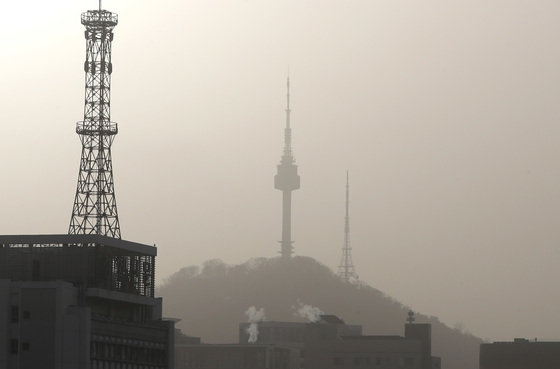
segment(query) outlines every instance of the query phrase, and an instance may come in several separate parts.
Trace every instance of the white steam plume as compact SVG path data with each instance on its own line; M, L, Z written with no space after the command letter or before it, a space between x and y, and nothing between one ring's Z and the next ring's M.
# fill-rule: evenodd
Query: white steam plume
M299 299L296 304L291 307L295 310L294 315L303 318L307 319L311 322L315 322L319 321L321 316L325 313L317 307L312 306L307 304L303 304Z
M250 324L246 331L249 335L248 343L254 343L257 341L259 333L258 326L258 322L265 320L265 315L264 308L258 309L254 306L250 306L245 312L248 318L248 321Z

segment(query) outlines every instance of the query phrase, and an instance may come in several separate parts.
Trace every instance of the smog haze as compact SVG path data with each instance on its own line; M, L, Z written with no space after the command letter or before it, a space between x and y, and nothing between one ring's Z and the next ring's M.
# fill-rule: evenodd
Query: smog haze
M273 180L282 152L286 102L286 76L290 75L294 157L301 177L301 188L292 195L292 231L296 255L310 256L335 269L339 264L343 242L346 170L350 172L350 222L354 264L361 279L412 308L489 340L510 340L515 337L558 339L560 291L559 287L560 155L560 49L558 45L560 5L557 1L500 0L414 1L255 0L163 1L106 0L102 5L120 16L113 43L112 118L120 127L112 148L116 195L123 239L158 245L158 282L182 267L217 258L239 264L253 257L278 256L281 224L281 191L275 190ZM81 147L74 124L83 118L84 84L84 35L79 14L98 5L96 1L33 1L4 3L0 37L4 55L0 58L1 192L0 234L67 233L74 199Z

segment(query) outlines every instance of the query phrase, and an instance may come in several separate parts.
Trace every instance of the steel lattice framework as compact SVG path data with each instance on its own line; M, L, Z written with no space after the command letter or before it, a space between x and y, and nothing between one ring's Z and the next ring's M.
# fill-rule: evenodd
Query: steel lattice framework
M350 240L350 231L349 208L349 179L348 172L347 170L346 193L346 197L344 237L344 242L342 256L341 261L339 267L339 274L342 279L347 282L350 282L358 280L358 275L356 274L352 259Z
M110 121L110 91L112 67L111 58L111 43L113 39L113 30L119 21L117 15L100 8L99 10L90 10L82 14L81 23L85 26L86 50L86 59L84 64L85 78L85 96L84 119L76 124L76 131L80 138L82 145L82 149L77 188L69 229L69 234L94 234L107 236L120 239L121 235L114 189L111 154L111 145L118 130L117 124Z

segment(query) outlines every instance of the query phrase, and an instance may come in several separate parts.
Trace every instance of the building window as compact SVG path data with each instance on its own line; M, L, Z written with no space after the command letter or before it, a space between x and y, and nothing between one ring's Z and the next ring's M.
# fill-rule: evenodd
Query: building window
M376 360L376 366L387 366L391 365L391 359L388 357L377 357Z
M344 358L340 357L334 357L333 360L333 364L336 366L343 366L344 364Z
M32 280L35 281L39 280L40 274L40 264L39 260L33 260L32 265Z
M356 366L369 366L370 364L370 358L368 357L355 357L353 360L353 365Z
M11 339L10 344L10 351L12 354L16 354L18 353L19 343L17 339Z
M17 323L19 320L19 307L17 306L11 306L11 322L13 323Z

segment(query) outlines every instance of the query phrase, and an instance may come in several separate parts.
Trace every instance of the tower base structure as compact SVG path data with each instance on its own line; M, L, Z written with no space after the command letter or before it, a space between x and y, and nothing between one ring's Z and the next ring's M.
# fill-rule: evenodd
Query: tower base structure
M103 236L91 235L17 235L13 236L0 236L0 367L8 369L25 368L63 369L134 368L168 369L174 367L174 321L162 319L162 298L154 298L155 247Z

